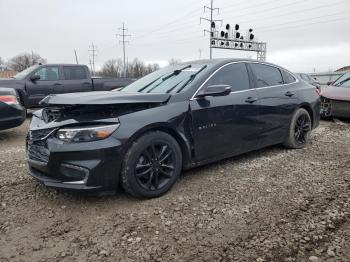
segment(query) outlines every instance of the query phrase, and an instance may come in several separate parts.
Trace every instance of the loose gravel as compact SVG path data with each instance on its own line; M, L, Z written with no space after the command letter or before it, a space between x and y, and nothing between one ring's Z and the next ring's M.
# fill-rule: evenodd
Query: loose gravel
M185 172L180 180L170 192L161 198L149 200L136 200L122 192L112 196L94 196L55 190L47 188L26 175L25 148L24 141L28 125L28 120L22 127L0 132L0 261L189 261L314 261L350 261L350 124L342 122L321 122L320 127L313 132L311 145L301 150L287 150L279 145Z

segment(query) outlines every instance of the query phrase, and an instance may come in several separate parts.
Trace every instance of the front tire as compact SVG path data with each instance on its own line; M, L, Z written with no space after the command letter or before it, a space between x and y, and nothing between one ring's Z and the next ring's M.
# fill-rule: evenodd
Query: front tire
M304 108L299 108L294 114L290 124L288 135L288 136L284 144L287 148L296 149L304 148L309 142L310 138L312 123L311 118L307 110L303 109Z
M144 135L138 139L131 145L126 154L124 160L121 175L121 180L122 186L126 192L137 198L153 198L158 197L166 193L175 183L180 175L182 168L182 156L180 146L174 138L165 132L157 131L153 131Z

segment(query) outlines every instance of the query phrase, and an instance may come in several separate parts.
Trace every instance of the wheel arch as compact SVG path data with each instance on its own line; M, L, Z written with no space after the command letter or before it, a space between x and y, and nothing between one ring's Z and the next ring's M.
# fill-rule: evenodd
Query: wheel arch
M166 123L156 123L158 124L153 124L145 127L139 130L131 136L127 143L127 148L129 148L134 141L135 141L147 133L155 131L161 131L168 134L174 138L176 140L180 147L183 159L182 168L186 168L189 164L191 160L191 148L190 143L183 133L182 134Z
M304 103L300 105L298 109L300 108L304 109L309 113L311 120L311 125L313 128L314 124L314 113L312 108L309 104L305 103Z

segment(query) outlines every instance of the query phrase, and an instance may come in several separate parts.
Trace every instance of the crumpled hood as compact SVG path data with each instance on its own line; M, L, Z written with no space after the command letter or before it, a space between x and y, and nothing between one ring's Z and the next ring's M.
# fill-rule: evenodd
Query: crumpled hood
M329 86L327 87L322 89L321 96L331 99L336 100L346 101L350 101L350 88L339 87L335 86Z
M116 104L129 104L138 103L136 104L145 103L162 103L168 101L171 95L170 94L144 93L128 93L120 91L97 91L95 92L86 92L65 94L55 95L50 95L43 99L40 103L42 105L93 105Z

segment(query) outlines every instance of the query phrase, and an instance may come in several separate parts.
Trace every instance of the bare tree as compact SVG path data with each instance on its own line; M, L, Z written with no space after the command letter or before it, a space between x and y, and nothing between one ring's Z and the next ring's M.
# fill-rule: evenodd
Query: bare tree
M46 60L39 55L40 54L32 53L33 54L26 53L22 53L24 54L20 54L10 59L8 63L9 67L14 70L19 72L33 65L41 63L46 63Z
M121 77L122 72L123 62L121 59L109 59L109 60L105 62L102 68L97 74L97 75L107 77Z
M6 64L5 63L5 62L2 58L1 56L0 59L0 65Z
M144 62L140 61L139 59L135 58L132 62L127 65L127 77L134 78L139 78L154 71L159 69L160 68L158 64L151 64L145 65ZM102 68L97 74L98 76L111 77L123 77L123 61L120 59L109 59L109 60L105 62Z
M176 65L182 62L180 59L171 58L168 62L169 65L171 66Z

